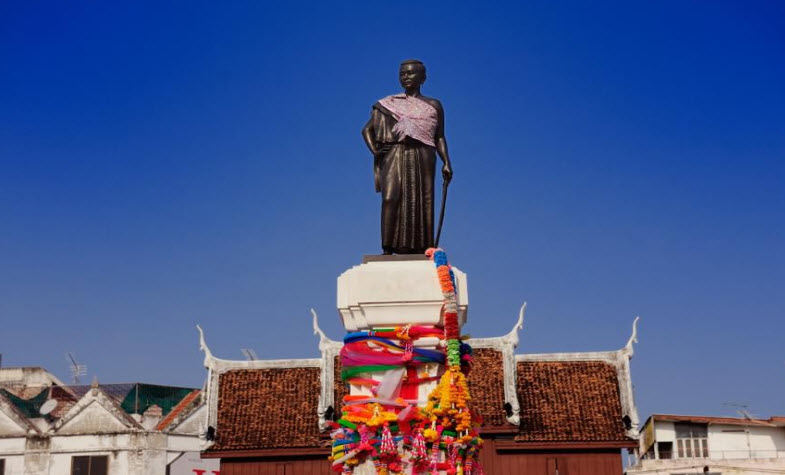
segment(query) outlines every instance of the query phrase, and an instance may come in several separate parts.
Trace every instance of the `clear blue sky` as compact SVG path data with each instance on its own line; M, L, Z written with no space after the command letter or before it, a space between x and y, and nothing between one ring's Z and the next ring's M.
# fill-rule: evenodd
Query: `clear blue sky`
M443 100L455 173L442 243L453 263L469 274L471 303L468 333L493 337L509 330L524 299L530 307L518 352L612 350L625 344L635 314L643 318L632 372L642 418L653 412L732 414L723 402L747 402L755 415L785 414L785 186L785 5L781 2L544 2L414 4L241 2L28 2L0 3L0 348L5 366L41 365L68 379L65 351L72 351L103 382L137 381L200 386L204 378L194 325L200 322L216 355L242 360L241 348L254 348L262 358L316 357L308 310L315 306L330 337L343 336L335 306L335 278L365 254L378 252L379 197L373 191L371 159L359 135L374 100L397 91L398 62L414 56L427 63L429 76L423 92Z

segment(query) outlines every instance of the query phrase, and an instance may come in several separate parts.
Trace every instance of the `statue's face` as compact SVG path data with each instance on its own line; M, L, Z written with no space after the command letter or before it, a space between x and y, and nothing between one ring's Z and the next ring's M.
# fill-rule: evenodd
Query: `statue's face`
M425 79L425 70L419 65L410 63L401 65L399 75L399 79L402 87L409 88L421 86Z

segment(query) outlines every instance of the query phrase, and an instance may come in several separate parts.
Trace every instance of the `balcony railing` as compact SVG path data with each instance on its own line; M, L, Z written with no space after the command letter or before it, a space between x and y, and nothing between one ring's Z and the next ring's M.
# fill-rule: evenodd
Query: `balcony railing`
M709 450L708 457L696 456L689 457L685 456L679 457L675 451L671 452L659 451L659 459L709 459L713 460L750 459L785 459L785 450L767 450L743 449L741 450ZM655 460L654 454L650 452L641 457L642 460Z

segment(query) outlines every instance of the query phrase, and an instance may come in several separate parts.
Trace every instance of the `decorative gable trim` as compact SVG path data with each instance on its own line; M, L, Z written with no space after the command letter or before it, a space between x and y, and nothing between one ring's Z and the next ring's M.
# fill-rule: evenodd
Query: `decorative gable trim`
M511 410L507 417L508 422L517 426L520 422L520 407L517 394L516 369L516 358L514 351L519 342L519 333L523 326L526 305L525 301L519 311L518 320L509 333L501 337L471 339L467 342L474 348L489 348L494 349L502 353L504 376L504 392L505 404L509 404Z
M634 354L634 349L633 344L638 342L637 337L637 325L640 317L636 316L632 325L632 332L625 347L617 352L617 371L619 382L619 387L622 406L624 412L630 419L630 428L626 432L629 437L636 439L639 437L639 425L640 423L636 405L634 401L634 395L631 376L630 365L630 361Z
M343 345L342 342L329 339L321 329L318 324L318 315L312 307L311 312L313 320L313 330L315 335L319 335L319 349L321 353L320 365L321 373L321 390L317 410L320 430L324 431L329 427L326 415L329 408L336 410L334 398L334 377L335 357L338 356Z

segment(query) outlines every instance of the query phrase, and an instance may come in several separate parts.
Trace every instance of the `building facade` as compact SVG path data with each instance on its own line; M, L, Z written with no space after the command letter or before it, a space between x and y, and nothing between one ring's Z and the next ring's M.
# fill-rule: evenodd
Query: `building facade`
M758 474L785 473L785 417L775 417L764 419L654 414L647 419L641 431L640 446L640 460L626 472L630 475L645 474L674 474L704 472L714 474Z
M217 474L219 469L217 461L203 460L198 457L206 412L200 390L138 383L105 385L96 383L88 386L66 385L42 368L0 368L0 475L168 475L192 475L191 465L210 475Z

